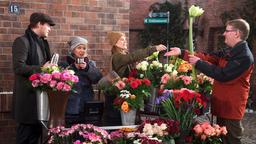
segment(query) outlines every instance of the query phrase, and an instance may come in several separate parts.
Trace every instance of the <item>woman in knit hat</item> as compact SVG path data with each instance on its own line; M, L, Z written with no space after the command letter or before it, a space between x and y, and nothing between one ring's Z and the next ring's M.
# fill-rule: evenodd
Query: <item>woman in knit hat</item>
M152 46L144 49L140 49L130 53L128 52L127 43L126 37L124 33L120 32L114 32L116 31L108 33L107 37L112 47L112 58L111 65L112 63L112 68L121 78L124 77L128 77L131 68L131 64L133 64L138 61L142 60L155 52L159 51L163 51L167 49L164 45L160 44L161 45ZM113 101L115 97L106 93L105 94L105 106L104 111L105 109L104 118L104 125L121 125L121 121L120 112L116 109L113 108Z
M94 94L92 84L96 84L102 77L102 75L100 71L96 66L95 62L91 60L89 60L87 51L88 47L88 41L84 38L77 36L76 37L72 37L68 43L70 51L70 53L67 57L67 60L63 66L68 68L74 70L76 75L79 77L79 81L76 85L75 88L76 92L71 94L68 99L68 101L66 109L66 122L67 126L71 126L72 124L79 123L83 123L83 116L85 104L88 100L89 101L93 100Z

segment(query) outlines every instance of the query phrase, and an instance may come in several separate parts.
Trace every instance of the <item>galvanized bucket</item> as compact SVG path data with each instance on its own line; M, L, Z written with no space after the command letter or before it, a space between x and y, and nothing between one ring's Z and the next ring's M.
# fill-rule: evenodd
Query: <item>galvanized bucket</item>
M123 112L121 109L121 115L122 125L125 126L131 125L135 125L136 113L136 109L132 109L128 112Z
M39 91L39 89L36 93L37 97L37 106L38 120L43 121L48 121L49 119L49 112L50 114L49 109L48 96L46 92L44 91Z

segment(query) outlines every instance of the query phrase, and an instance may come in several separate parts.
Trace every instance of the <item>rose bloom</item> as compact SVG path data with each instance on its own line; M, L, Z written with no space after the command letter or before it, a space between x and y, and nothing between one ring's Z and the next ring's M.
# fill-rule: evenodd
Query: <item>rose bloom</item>
M161 83L163 84L167 84L168 80L170 80L170 75L168 74L164 74L161 78Z
M64 83L62 82L58 82L56 88L58 90L62 90L64 85Z
M38 79L38 74L32 74L29 78L30 81L34 81L34 80Z
M33 80L32 83L33 88L34 87L38 87L40 83L40 81L38 80Z
M189 85L192 81L192 77L190 76L181 75L180 77L183 81L185 85Z
M40 81L43 83L49 83L47 82L51 81L52 77L51 74L46 74L48 73L41 75L40 76Z
M124 82L120 80L116 83L115 82L115 86L120 90L124 89L125 85L126 86Z
M143 79L143 83L144 81L145 85L150 86L151 85L151 81L147 79Z

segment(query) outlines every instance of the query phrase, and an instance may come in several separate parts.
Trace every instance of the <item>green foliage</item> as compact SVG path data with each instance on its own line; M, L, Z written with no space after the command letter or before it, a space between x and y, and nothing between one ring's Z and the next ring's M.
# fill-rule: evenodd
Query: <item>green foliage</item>
M185 34L184 36L183 24L185 19L184 12L182 8L181 3L175 4L171 4L170 2L166 1L165 3L159 4L161 3L156 3L151 6L153 10L153 12L165 12L169 11L170 12L169 27L169 33L167 36L167 25L165 24L146 24L144 29L140 34L140 41L143 47L147 47L149 45L153 45L163 43L161 44L166 44L167 42L167 37L169 40L169 45L172 46L176 46L182 48L184 47L184 43L186 36Z

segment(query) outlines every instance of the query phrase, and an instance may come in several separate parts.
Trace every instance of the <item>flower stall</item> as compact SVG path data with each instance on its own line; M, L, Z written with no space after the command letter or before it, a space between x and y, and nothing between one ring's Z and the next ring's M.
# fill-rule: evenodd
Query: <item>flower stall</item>
M49 138L48 144L222 144L221 137L227 134L226 128L218 125L207 122L199 123L194 119L203 114L208 110L213 81L214 80L201 73L196 71L192 65L185 61L177 57L171 57L169 62L166 64L161 63L158 58L158 51L136 65L136 69L132 70L128 78L115 78L109 86L104 88L105 92L115 97L113 106L119 110L121 114L122 122L123 126L117 126L113 129L106 130L107 127L99 127L88 124L76 124L69 128L62 127L63 121L57 118L53 118L61 123L52 123L48 132ZM29 79L32 83L32 86L47 91L50 97L55 97L58 92L64 93L72 91L72 86L79 80L72 71L59 69L58 67L50 67L42 70L42 73L33 74ZM200 8L192 5L189 10L189 50L193 55L192 31L193 18L201 15L204 11ZM138 113L146 111L156 114L158 116L151 119L145 119L136 124L135 118ZM64 112L59 111L58 113L64 114ZM54 96L50 96L52 91Z

